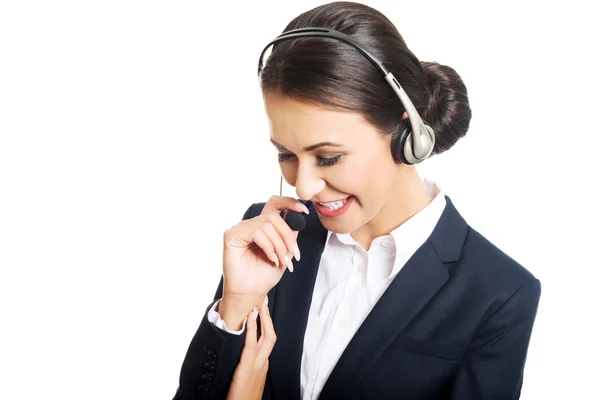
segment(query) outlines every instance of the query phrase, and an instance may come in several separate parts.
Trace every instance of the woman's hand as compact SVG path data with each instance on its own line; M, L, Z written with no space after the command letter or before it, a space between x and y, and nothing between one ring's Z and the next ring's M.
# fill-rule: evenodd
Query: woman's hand
M266 297L260 309L260 316L261 336L257 341L257 326L256 317L257 311L252 311L248 317L246 326L247 330L245 341L245 345L242 352L240 361L234 373L231 385L228 393L227 400L261 400L266 380L266 376L269 366L269 357L276 341L276 337L267 304L268 301Z
M219 305L219 313L229 329L241 330L242 323L249 311L261 303L267 294L280 280L286 268L293 272L292 258L301 259L297 243L298 232L292 230L279 214L285 209L301 212L308 212L305 206L292 197L272 196L264 207L260 215L250 219L244 220L226 231L224 235L223 260L223 296Z

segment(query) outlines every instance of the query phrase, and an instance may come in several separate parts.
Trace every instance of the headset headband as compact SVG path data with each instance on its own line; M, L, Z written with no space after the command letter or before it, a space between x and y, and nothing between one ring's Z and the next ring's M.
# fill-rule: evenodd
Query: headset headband
M374 66L378 68L383 75L385 79L400 99L406 110L412 127L412 152L415 158L419 162L427 158L433 150L435 139L432 128L424 124L412 102L393 74L385 68L381 62L352 38L341 32L325 28L313 27L309 27L291 30L283 33L266 45L260 55L258 66L258 73L259 77L263 66L263 60L265 52L270 46L282 41L295 38L306 37L322 37L333 38L344 42L352 46L364 55Z

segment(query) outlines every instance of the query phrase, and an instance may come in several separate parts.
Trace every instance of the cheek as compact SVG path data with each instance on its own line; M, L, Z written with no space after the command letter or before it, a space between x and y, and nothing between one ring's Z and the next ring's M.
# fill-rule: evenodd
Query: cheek
M389 170L377 155L374 154L369 157L364 157L344 166L342 174L343 173L346 181L358 190L369 190L374 186L378 186L381 182L382 179L387 180L385 176Z
M369 172L362 168L353 168L346 171L342 171L331 179L331 183L340 191L349 194L353 194L360 198L368 188Z
M378 203L380 199L385 198L389 189L395 178L396 172L394 167L380 160L371 160L371 161L349 169L343 173L335 183L339 182L338 189L346 193L353 194L357 197L360 203L366 205L373 203Z

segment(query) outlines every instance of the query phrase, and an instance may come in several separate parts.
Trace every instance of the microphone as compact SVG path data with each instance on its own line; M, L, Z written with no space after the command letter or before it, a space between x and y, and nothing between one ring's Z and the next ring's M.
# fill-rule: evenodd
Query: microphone
M306 221L302 213L297 212L288 210L284 212L283 218L290 228L295 231L299 231L303 229L306 225Z

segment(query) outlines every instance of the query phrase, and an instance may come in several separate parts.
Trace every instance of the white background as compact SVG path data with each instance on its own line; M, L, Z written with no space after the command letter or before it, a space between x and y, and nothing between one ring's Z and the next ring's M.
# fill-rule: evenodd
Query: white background
M256 75L257 57L265 44L280 33L292 17L321 3L317 1L269 2L131 1L13 1L0 4L0 399L171 399L177 387L179 371L188 345L217 286L221 271L222 232L238 221L251 203L265 201L279 190L279 176L274 149L271 145ZM491 6L487 2L367 1L393 20L413 52L422 60L434 60L454 67L469 89L473 117L469 133L451 151L420 166L421 174L438 182L471 225L535 274L542 281L542 295L526 368L522 399L584 399L597 394L599 346L597 228L600 223L597 208L598 86L597 22L590 2L505 1Z

